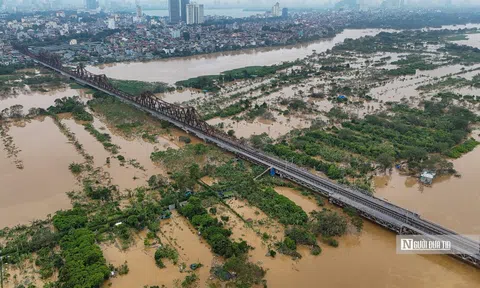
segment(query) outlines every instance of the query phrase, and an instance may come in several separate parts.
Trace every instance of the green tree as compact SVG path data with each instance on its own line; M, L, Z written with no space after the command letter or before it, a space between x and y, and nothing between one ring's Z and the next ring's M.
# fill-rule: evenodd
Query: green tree
M59 280L62 288L89 287L99 287L109 276L110 271L106 264L106 261L99 247L95 243L95 235L90 230L82 228L71 232L64 236L61 241L60 246L62 250L62 255L65 260L65 264L60 268L59 275Z
M377 157L376 162L380 164L383 170L385 170L391 168L393 163L394 163L395 159L393 156L387 153L382 153Z
M321 235L325 237L342 236L346 231L347 227L347 223L346 218L336 212L331 211L327 210L322 210L324 211L312 213L312 215L315 219L312 224L312 231L317 235Z

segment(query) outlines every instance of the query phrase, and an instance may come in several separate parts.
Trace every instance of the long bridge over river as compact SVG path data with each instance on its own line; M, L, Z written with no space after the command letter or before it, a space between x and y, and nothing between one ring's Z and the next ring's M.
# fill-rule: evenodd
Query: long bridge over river
M118 98L122 101L143 110L160 119L165 120L183 130L234 154L238 157L263 166L274 168L277 174L328 198L330 202L342 207L353 207L363 217L399 234L416 235L422 235L437 239L440 234L442 240L450 240L452 256L456 257L480 269L480 243L470 238L459 235L455 232L439 225L423 219L417 214L375 197L320 177L302 168L275 157L254 149L214 128L202 120L193 107L184 107L169 103L157 98L152 92L146 92L139 95L132 95L113 87L105 75L96 75L89 72L81 65L75 68L63 66L58 56L42 52L35 54L26 47L14 45L15 49L30 57L37 63L53 70L79 83L93 88Z

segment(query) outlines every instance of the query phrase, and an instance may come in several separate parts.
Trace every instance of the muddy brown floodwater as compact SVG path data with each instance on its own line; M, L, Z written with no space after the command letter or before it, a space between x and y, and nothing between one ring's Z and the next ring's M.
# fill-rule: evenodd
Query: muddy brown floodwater
M348 38L358 38L369 35L375 35L382 31L388 31L377 29L361 29L355 30L347 29L334 37L306 44L302 44L280 48L270 48L250 49L238 51L179 58L147 62L142 62L111 64L100 66L90 66L86 69L97 74L105 74L109 77L119 79L149 81L160 81L172 84L178 81L203 75L219 74L224 71L249 66L257 66L278 64L283 61L292 61L306 56L312 53L315 49L318 53L323 52Z
M65 97L69 97L78 96L87 99L92 96L85 94L84 90L80 89L63 88L61 89L57 89L47 92L38 92L26 91L16 94L11 94L7 96L0 96L0 110L2 110L18 104L23 106L23 112L27 113L30 108L42 108L46 109L50 106L55 104L55 100Z
M167 176L165 169L159 165L155 165L150 159L151 153L155 151L162 151L168 148L178 149L178 145L166 138L170 135L160 136L156 137L158 143L151 143L139 138L128 139L123 136L117 131L107 125L100 119L95 116L93 124L98 131L109 134L111 138L111 143L120 147L119 154L125 157L126 163L121 162L109 152L104 149L103 145L85 130L84 126L71 119L62 119L62 121L76 136L78 140L89 154L93 156L95 167L102 167L103 171L108 173L113 185L118 185L121 191L128 189L134 189L145 184L150 176L159 174ZM130 160L136 161L139 165L137 168L130 164ZM111 160L107 165L107 158Z
M227 118L214 118L207 121L209 124L214 125L224 123L224 127L225 133L232 128L235 132L235 136L239 138L243 137L248 138L254 135L258 135L265 133L274 139L286 134L290 131L297 128L298 129L309 127L312 122L309 120L290 116L286 117L274 111L273 113L275 120L258 119L251 122L247 121L240 121L240 122Z
M471 152L458 159L453 161L454 167L462 177L458 178L449 176L438 177L431 186L420 185L416 178L409 177L400 175L395 169L391 175L380 176L375 179L376 185L376 196L386 199L391 202L420 214L422 218L434 221L456 231L456 232L469 235L476 235L480 234L480 182L479 174L480 168L480 147L478 147ZM479 134L478 129L473 134ZM475 135L477 140L480 138Z
M338 248L334 248L321 244L322 252L319 256L312 256L307 248L300 248L299 252L304 256L299 261L292 261L286 265L282 264L283 260L273 264L266 276L269 287L319 287L320 283L324 287L400 287L418 288L429 287L449 287L466 288L479 287L480 281L480 274L477 269L445 255L400 255L396 254L395 234L365 220L362 233L350 233L340 238ZM277 187L275 191L289 198L308 212L320 209L313 198L309 198L290 188ZM339 211L337 207L330 206L327 202L327 208Z
M239 51L215 53L188 57L176 58L146 62L140 62L109 64L98 66L88 66L87 69L92 72L98 74L105 74L109 77L113 78L129 80L154 81L159 81L171 84L181 80L206 75L218 74L224 71L249 66L257 66L278 64L284 61L292 61L297 59L301 59L311 54L314 49L318 53L323 52L342 42L347 38L356 39L365 36L373 36L383 31L392 32L396 30L374 29L347 29L332 38L313 42L284 47L262 48L241 50ZM432 28L432 30L439 29L444 29L455 30L459 29L480 27L480 24L468 24L466 25L447 25L440 28Z
M163 260L166 268L158 268L155 263L154 257L155 251L154 247L145 248L143 241L145 238L144 232L136 236L137 240L135 245L123 252L114 245L103 245L102 249L107 262L111 263L116 267L120 266L126 261L130 270L127 275L115 277L104 284L103 287L121 287L144 287L144 285L174 287L176 282L181 283L188 274L190 264L197 263L202 263L204 267L198 268L195 272L199 278L200 287L206 287L206 282L215 257L210 250L209 246L198 236L193 227L188 223L186 219L174 213L171 220L163 220L160 224L161 232L159 236L163 244L168 244L175 248L179 254L179 259L176 266L168 260ZM188 268L183 272L180 272L179 265L184 262Z
M14 226L18 224L27 224L33 220L46 218L47 214L54 213L58 210L70 208L70 201L65 193L76 188L76 180L67 167L73 162L82 162L83 158L77 153L72 145L67 143L67 139L49 117L42 120L34 120L26 123L24 127L11 126L8 133L12 137L15 145L21 150L16 157L23 162L24 169L17 169L12 162L12 158L7 158L5 152L1 149L0 168L0 228L7 226Z

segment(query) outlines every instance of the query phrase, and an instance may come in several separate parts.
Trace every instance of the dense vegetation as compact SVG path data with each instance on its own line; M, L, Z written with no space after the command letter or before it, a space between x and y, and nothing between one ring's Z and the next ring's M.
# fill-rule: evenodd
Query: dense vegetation
M111 84L118 89L130 94L134 95L138 95L144 92L149 91L156 93L163 93L169 91L173 91L174 89L173 87L169 87L167 84L159 82L148 82L129 80L124 80L110 79Z
M306 129L286 142L265 145L264 149L269 152L300 165L308 166L324 173L332 179L342 179L347 175L357 177L365 174L371 170L370 162L375 162L385 169L390 168L395 162L407 160L410 172L415 173L423 169L431 169L436 170L440 173L450 173L454 170L449 162L434 153L456 158L474 148L477 142L471 139L464 143L470 132L470 126L478 121L477 117L467 109L454 106L448 99L444 98L438 102L431 102L427 101L423 103L423 110L412 108L402 104L393 105L390 109L390 114L382 113L375 115L368 115L362 120L355 120L342 122L342 128L315 129L315 128ZM339 167L343 162L348 167ZM314 158L320 156L322 160Z
M109 151L114 154L118 153L118 149L119 147L112 143L111 142L111 136L107 133L103 133L97 130L92 124L88 123L84 125L85 129L86 130L98 140L104 147L107 151Z
M439 51L446 52L454 56L453 63L458 63L466 65L471 65L475 63L480 63L480 49L473 47L465 45L460 45L453 43L447 43L444 47L439 49Z
M13 74L19 70L22 69L29 68L33 67L33 64L13 64L9 65L0 65L0 75L6 75Z
M451 30L446 29L442 30L431 30L427 31L417 30L406 30L398 32L381 32L374 36L368 36L355 39L347 39L342 43L336 45L333 49L335 51L353 51L362 53L391 52L410 52L414 48L418 49L424 47L424 43L438 43L443 41L445 37L453 35L462 34L472 31L473 33L477 30L462 29L464 30ZM449 45L456 45L454 44L446 44Z
M217 168L214 175L223 180L213 187L220 191L225 190L233 192L247 200L253 205L258 207L268 215L285 225L306 223L308 220L308 216L301 208L288 198L277 193L270 187L266 187L253 180L255 176L244 164L243 162L235 163L231 161Z
M85 105L80 101L79 97L66 97L59 99L55 99L55 105L48 108L47 111L54 114L67 113L72 113L74 119L81 121L93 121L93 116L85 110Z
M223 109L217 111L206 115L203 118L204 120L208 120L213 118L218 117L224 118L236 115L240 113L248 110L251 106L251 104L249 100L241 100L228 106Z
M347 221L345 217L334 213L332 217L326 212L327 216L310 219L303 209L286 197L277 193L271 186L276 185L282 185L282 181L273 177L266 177L254 180L258 174L262 173L264 168L256 166L250 167L242 161L231 160L214 166L208 164L202 168L195 164L183 163L183 159L190 159L191 155L199 155L193 151L199 150L200 143L196 145L189 145L179 150L170 150L152 153L152 158L165 164L173 163L177 164L170 169L172 178L176 187L194 187L192 182L204 175L210 175L219 181L209 188L210 192L204 192L189 199L187 204L179 211L196 227L211 246L214 252L221 255L235 256L241 258L246 251L247 247L241 243L237 244L227 239L231 232L221 227L219 220L209 215L201 200L212 192L217 191L219 195L231 194L246 200L252 205L259 208L273 219L288 227L284 240L277 242L275 246L278 252L298 258L300 254L296 251L297 245L305 245L310 246L314 255L320 254L321 250L316 241L316 235L322 236L327 244L337 243L332 237L341 235L346 231L342 227L346 225ZM361 229L361 219L356 219L359 229ZM319 198L318 204L323 206L323 201ZM163 195L171 202L171 196ZM228 217L223 217L221 221L228 221ZM269 255L274 256L275 251L271 250ZM336 233L329 233L329 229L337 231ZM203 153L210 154L209 150L204 150ZM209 209L215 215L216 209ZM269 239L268 235L263 235L264 239ZM202 166L203 160L197 161ZM176 163L181 158L182 163ZM218 246L219 241L222 245Z
M162 260L163 259L167 259L171 260L174 265L176 265L178 260L178 252L172 247L168 245L161 245L156 251L154 257L156 263L158 267L162 268L166 267Z
M177 81L176 86L186 87L204 90L211 92L216 92L220 90L221 83L254 78L259 77L263 77L274 74L278 71L291 67L297 64L297 62L285 62L279 65L265 66L252 66L230 70L224 71L220 75L216 75L202 76L181 81Z
M245 241L238 242L234 242L228 237L231 235L231 231L223 228L221 223L215 218L209 215L207 211L202 205L200 199L195 197L191 197L186 205L179 210L181 214L191 221L191 222L200 232L203 238L207 240L212 249L213 252L221 256L228 258L235 256L241 256L247 252L249 248Z
M87 229L78 229L69 233L63 237L60 243L62 251L62 256L65 260L64 265L60 268L59 279L60 286L64 288L87 287L100 287L109 276L110 271L106 264L106 261L100 249L95 243L95 236L93 232Z

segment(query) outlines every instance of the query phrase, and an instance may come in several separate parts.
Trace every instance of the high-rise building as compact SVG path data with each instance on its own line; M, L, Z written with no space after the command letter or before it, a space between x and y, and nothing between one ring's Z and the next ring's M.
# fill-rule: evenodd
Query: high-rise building
M277 2L272 8L272 16L275 17L280 17L281 15L280 4Z
M283 8L282 11L282 17L284 18L288 18L288 8Z
M180 22L181 18L181 16L180 11L181 13L180 4L180 0L168 0L168 4L169 16L170 23L176 23Z
M136 15L139 19L140 18L143 16L142 11L142 10L141 6L137 4L136 7Z
M85 3L86 9L90 10L94 10L98 8L99 6L98 0L85 0Z
M187 6L190 2L190 0L181 0L181 20L184 22L188 21L187 20Z
M202 4L200 4L198 5L197 14L198 12L197 17L197 24L205 23L204 22L204 5Z
M186 23L189 24L200 24L204 22L204 5L202 4L192 3L187 5L186 10Z

